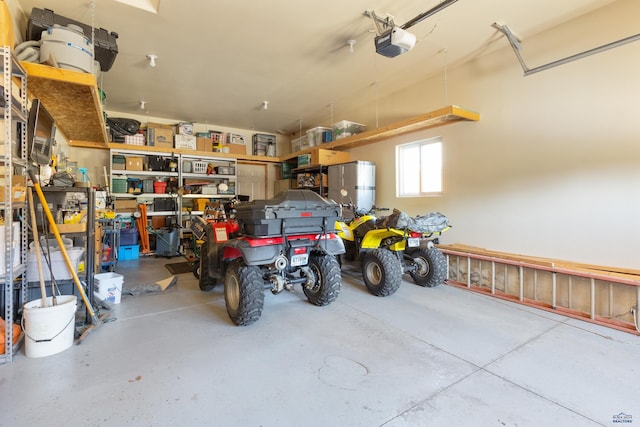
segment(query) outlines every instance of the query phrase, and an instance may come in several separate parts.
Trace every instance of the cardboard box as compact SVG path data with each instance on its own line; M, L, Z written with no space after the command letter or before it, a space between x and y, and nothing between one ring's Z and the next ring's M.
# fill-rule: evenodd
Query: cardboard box
M340 151L323 149L314 149L311 154L311 164L316 165L330 165L344 163L349 162L350 158L349 152Z
M67 233L85 233L86 231L86 223L79 223L75 224L57 224L58 231L62 234Z
M176 127L176 133L182 135L194 135L193 128L193 123L187 122L180 122Z
M13 203L25 202L26 198L26 180L25 176L19 175L13 175L12 179L11 198ZM4 188L0 193L0 202L5 202L5 197ZM2 183L2 187L6 186L5 182L8 181L7 177L1 177L0 180Z
M196 137L192 135L179 134L174 136L174 148L179 149L192 150L196 150Z
M143 169L144 158L140 156L132 156L126 158L126 170L138 171L142 171Z
M114 207L116 212L135 212L137 209L137 200L135 199L116 199L114 202Z
M212 152L213 148L213 146L212 141L210 137L196 137L196 150L199 151L208 152Z
M221 147L222 147L223 153L227 152L227 148L229 154L237 154L246 155L246 145L242 144L222 144Z
M147 129L147 146L153 146L163 148L173 148L173 127L168 125L162 125L154 123L149 123Z

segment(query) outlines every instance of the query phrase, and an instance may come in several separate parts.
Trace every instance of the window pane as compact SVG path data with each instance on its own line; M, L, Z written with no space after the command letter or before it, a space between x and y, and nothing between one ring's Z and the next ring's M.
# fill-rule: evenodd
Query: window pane
M420 191L420 183L419 179L420 175L420 147L418 145L407 147L402 150L400 171L402 184L401 186L403 194L410 195L417 195Z
M442 192L442 141L440 137L419 141L403 145L397 147L396 154L396 170L397 194L399 197L406 196L418 196Z
M442 144L438 142L424 145L421 146L420 158L421 162L421 192L440 192L442 189Z

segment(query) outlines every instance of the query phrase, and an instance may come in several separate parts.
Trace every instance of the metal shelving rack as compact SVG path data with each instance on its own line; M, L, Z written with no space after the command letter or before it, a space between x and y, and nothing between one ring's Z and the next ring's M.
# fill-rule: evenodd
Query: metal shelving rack
M13 203L13 174L26 176L27 161L26 156L27 91L27 76L24 69L12 54L10 47L3 45L0 49L3 65L2 72L3 102L0 107L3 111L3 116L0 146L0 163L4 169L4 202L0 203L0 208L3 212L5 220L4 235L5 240L4 253L5 267L0 278L4 294L4 318L6 322L4 353L0 355L0 364L10 363L21 344L22 336L14 345L13 323L17 321L17 311L14 306L15 291L18 291L17 300L20 304L26 302L27 294L26 270L27 228L26 202ZM19 254L17 260L11 244L14 240L13 217L20 218Z
M172 197L170 194L160 194L151 192L131 193L114 191L113 179L119 179L136 178L142 180L146 179L153 180L160 178L179 180L179 171L172 172L157 170L153 171L145 170L140 170L114 169L114 155L121 155L126 157L140 157L144 159L151 156L158 156L167 159L174 158L179 165L179 155L170 151L162 152L147 152L124 148L122 149L110 149L110 166L111 188L113 199L120 199L136 200L140 203L158 198ZM146 213L148 217L157 216L178 216L179 209L177 205L174 210L168 211L154 211L150 210ZM119 214L124 212L115 212Z
M120 245L120 238L121 220L117 217L112 219L99 219L98 221L101 226L101 234L102 232L101 241L102 245L108 245L111 249L108 257L102 259L100 264L102 269L113 273L117 264L117 256Z
M95 190L90 187L57 187L47 186L42 188L48 203L54 206L63 206L69 195L73 194L82 195L82 199L87 202L87 219L86 223L76 224L70 226L73 227L79 226L78 230L74 228L69 229L67 224L58 224L57 226L61 235L75 240L76 238L81 239L85 250L84 260L84 272L78 272L79 278L84 285L84 289L88 300L94 310L94 294L95 238ZM56 282L60 286L68 286L72 294L79 295L78 291L73 280L60 280ZM41 236L45 235L45 224L37 224ZM34 200L34 206L37 211L41 210L40 201L36 197ZM90 318L88 307L85 307L86 319ZM48 237L53 239L53 235L49 229ZM50 282L46 281L48 290L50 287ZM54 208L53 215L57 215L57 210ZM84 303L81 299L79 303Z
M216 192L216 194L183 194L181 198L181 207L190 208L184 204L186 199L208 199L212 200L219 199L231 199L237 195L237 160L232 159L209 156L190 155L182 154L180 157L180 172L179 185L183 187L189 186L188 182L191 180L206 182L212 185L216 185L224 182L229 186L229 190L225 192ZM197 162L213 166L213 171L197 171L192 167ZM201 215L205 212L191 208L191 215ZM185 172L185 162L191 163L191 172Z

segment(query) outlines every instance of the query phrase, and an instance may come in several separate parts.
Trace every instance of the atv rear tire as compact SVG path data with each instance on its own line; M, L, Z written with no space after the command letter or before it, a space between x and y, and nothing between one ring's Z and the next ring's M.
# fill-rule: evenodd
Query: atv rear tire
M312 253L310 257L309 266L315 277L314 284L310 287L303 285L303 292L307 297L309 302L317 306L324 306L329 304L336 300L340 292L342 281L340 267L338 261L335 256L324 254L318 254Z
M239 326L244 326L252 324L260 318L264 303L264 283L260 269L256 266L247 266L241 258L235 260L229 265L224 278L224 293L227 312L233 323Z
M199 288L203 291L209 291L213 289L217 284L216 280L209 276L209 269L207 253L207 244L203 243L201 247L200 258L198 265L194 266L193 274L199 281Z
M417 270L409 273L416 284L425 287L434 287L443 283L447 277L447 263L446 258L440 250L434 247L426 249L424 248L417 249L410 252L408 254L417 266Z
M365 254L362 261L362 271L365 284L370 293L376 296L387 296L396 292L401 284L402 269L402 265L399 259L390 251L386 249L375 249Z

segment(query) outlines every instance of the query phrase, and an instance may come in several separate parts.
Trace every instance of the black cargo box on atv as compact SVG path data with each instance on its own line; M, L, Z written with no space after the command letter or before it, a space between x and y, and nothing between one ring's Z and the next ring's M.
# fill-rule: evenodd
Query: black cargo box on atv
M241 227L241 232L246 235L257 236L277 236L283 233L290 234L299 234L329 232L335 232L335 224L340 216L341 208L337 203L325 200L316 193L310 190L288 190L277 194L274 198L266 200L257 200L247 203L238 205L236 217Z

